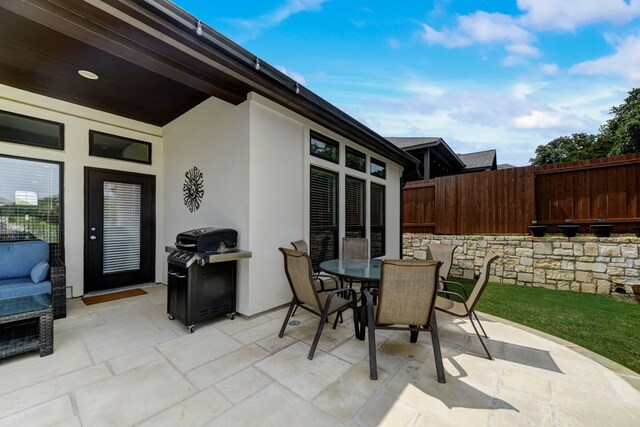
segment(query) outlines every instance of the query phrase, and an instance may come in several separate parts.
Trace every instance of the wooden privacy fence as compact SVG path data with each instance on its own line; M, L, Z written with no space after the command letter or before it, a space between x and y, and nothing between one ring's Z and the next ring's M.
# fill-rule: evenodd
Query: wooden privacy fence
M403 192L403 232L447 234L502 233L526 233L534 218L540 224L549 225L547 232L558 232L557 225L571 219L572 223L581 225L580 232L589 233L589 224L595 224L601 219L610 224L614 224L614 233L632 232L633 227L640 225L640 153L621 156L541 166L531 166L468 174L443 177L423 181L407 182Z

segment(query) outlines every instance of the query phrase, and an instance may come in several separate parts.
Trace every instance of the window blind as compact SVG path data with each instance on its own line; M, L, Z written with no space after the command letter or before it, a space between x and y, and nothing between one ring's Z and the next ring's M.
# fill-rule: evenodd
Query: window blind
M365 238L365 181L348 176L346 176L345 183L345 223L346 227L345 234L347 238Z
M371 183L371 200L370 204L371 228L370 232L371 242L371 254L372 258L383 256L385 252L385 187L378 184Z
M141 202L141 186L137 184L122 183L105 181L103 185L104 200L103 205L103 273L115 273L140 269Z
M310 175L310 255L312 259L314 269L318 269L320 262L328 259L337 258L338 254L338 183L339 179L337 173L311 166Z
M40 239L49 243L60 243L60 178L61 168L60 164L17 158L0 156L0 240Z

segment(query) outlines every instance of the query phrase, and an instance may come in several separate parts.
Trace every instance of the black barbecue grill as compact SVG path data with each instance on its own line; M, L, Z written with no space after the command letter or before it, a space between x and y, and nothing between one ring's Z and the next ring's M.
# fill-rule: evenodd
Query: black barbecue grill
M185 324L189 333L193 332L197 323L227 314L231 319L235 318L236 302L236 260L244 258L250 258L251 252L237 250L237 230L208 227L187 231L177 235L175 246L165 248L170 253L168 257L168 295L167 312L170 319L179 319Z

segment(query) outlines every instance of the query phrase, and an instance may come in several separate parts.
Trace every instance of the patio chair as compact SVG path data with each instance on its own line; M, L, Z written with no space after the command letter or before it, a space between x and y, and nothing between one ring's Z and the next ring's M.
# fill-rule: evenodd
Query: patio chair
M328 274L321 272L314 272L313 276L314 282L318 291L321 291L337 289L339 286L339 282L337 278ZM305 240L299 240L291 242L291 243L295 250L308 254L309 254L308 246Z
M428 259L441 261L442 263L439 272L439 276L442 281L446 281L450 272L452 264L453 258L453 254L458 245L449 245L443 244L433 243L428 246ZM441 281L440 283L440 289L444 288Z
M490 269L491 265L499 256L490 251L486 252L481 269L481 273L470 295L467 294L464 288L460 283L449 281L444 281L445 285L449 287L454 284L463 294L446 290L439 290L438 293L445 296L438 295L436 302L436 309L457 317L468 317L489 359L493 359L474 322L473 317L476 319L485 337L488 337L474 309L488 282Z
M342 241L343 246L342 257L344 259L365 259L369 258L368 249L368 239L364 238L343 238ZM349 287L353 286L354 281L350 279L346 279ZM362 289L368 288L367 283L361 282Z
M294 309L300 307L320 317L318 327L307 358L312 360L325 323L330 315L336 313L333 329L335 329L341 313L349 308L353 309L354 333L358 334L357 300L355 291L351 289L338 289L326 292L318 292L314 283L311 259L307 253L285 248L278 248L284 254L284 264L285 272L293 294L293 298L279 334L281 339Z
M368 251L368 239L364 238L342 238L343 247L342 258L349 259L365 259L369 258Z
M368 290L363 290L363 297L366 302L366 327L368 327L368 338L370 369L370 380L377 380L377 365L375 335L376 329L397 330L410 330L410 342L415 343L421 330L430 331L432 343L438 382L442 383L446 382L440 347L436 318L434 311L440 262L431 260L385 260L382 265L377 308L374 315L374 304L373 297ZM364 340L364 333L365 323L363 319L358 337ZM409 325L404 327L396 325Z

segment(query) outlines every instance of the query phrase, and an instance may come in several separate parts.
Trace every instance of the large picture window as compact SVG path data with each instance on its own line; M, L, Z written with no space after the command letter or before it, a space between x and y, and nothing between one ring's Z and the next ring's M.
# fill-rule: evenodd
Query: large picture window
M371 225L370 235L371 239L371 257L374 258L385 255L385 187L379 184L371 183L371 201L370 205Z
M48 162L12 157L0 156L0 240L11 240L40 239L49 243L61 243L62 232L61 227L61 185L62 165L55 162Z
M345 177L345 228L346 226L345 235L348 238L364 238L366 230L365 217L365 181L348 176Z
M312 166L310 172L310 255L312 259L314 271L318 269L320 262L338 257L338 233L339 229L338 216L338 199L339 177L337 173L320 168Z

